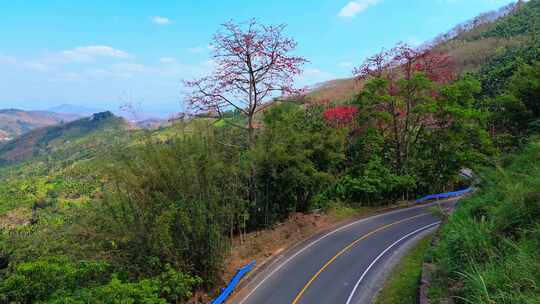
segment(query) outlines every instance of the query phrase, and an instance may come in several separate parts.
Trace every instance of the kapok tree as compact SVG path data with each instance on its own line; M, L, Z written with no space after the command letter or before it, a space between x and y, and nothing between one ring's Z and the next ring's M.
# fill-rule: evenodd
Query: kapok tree
M455 79L454 66L449 56L443 53L439 53L429 50L417 50L405 44L399 44L389 51L384 51L369 58L359 67L354 70L354 74L360 79L367 82L359 99L363 115L362 119L367 120L381 131L384 137L389 139L392 149L394 167L397 174L407 174L407 164L413 148L425 132L433 123L433 113L435 109L438 92L437 87Z
M337 106L339 107L329 108L323 112L323 117L327 123L334 127L341 128L348 126L353 122L355 118L358 113L358 109L353 106Z
M193 109L200 112L215 112L222 118L225 111L235 110L243 114L247 119L247 125L237 124L228 120L225 121L248 131L249 137L249 145L253 144L255 126L255 116L264 109L267 102L276 97L298 93L293 87L294 77L300 74L307 59L292 55L297 45L294 39L284 36L285 25L261 25L254 20L244 23L226 22L214 36L212 47L212 60L215 65L213 72L208 76L184 83L193 90L188 99Z

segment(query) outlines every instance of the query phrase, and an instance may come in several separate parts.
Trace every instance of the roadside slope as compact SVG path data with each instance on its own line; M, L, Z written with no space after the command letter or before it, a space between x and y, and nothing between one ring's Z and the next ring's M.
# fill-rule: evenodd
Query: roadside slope
M535 141L522 154L503 161L497 169L486 170L483 175L483 183L477 193L463 202L451 217L448 224L443 227L440 240L433 252L431 262L436 264L437 268L429 295L433 303L438 303L448 298L459 297L461 303L540 303L540 263L540 172L540 141Z

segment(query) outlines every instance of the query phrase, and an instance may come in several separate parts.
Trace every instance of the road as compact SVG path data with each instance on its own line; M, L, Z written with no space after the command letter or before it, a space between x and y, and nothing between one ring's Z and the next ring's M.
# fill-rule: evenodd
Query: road
M371 303L384 274L388 272L388 265L399 251L419 235L435 229L440 221L430 210L436 203L447 207L455 203L455 199L390 212L359 220L340 227L324 235L316 237L274 259L265 269L256 275L229 303L248 304L314 304L319 303L338 304Z

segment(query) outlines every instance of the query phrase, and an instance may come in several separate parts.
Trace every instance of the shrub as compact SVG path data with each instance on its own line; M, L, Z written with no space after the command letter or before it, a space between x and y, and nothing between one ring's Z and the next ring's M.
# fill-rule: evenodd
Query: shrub
M95 262L83 261L75 263L64 257L49 257L30 262L22 263L16 266L14 270L0 283L0 293L4 297L3 301L25 303L32 303L38 301L44 301L51 295L56 292L69 292L81 288L98 284L101 282L108 280L108 264L101 262Z

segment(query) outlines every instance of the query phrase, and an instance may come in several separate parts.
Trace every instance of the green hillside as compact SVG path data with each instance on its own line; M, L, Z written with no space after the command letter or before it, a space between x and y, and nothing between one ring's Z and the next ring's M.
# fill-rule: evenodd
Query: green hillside
M477 61L483 64L470 69L476 71L483 85L483 94L489 96L500 94L508 80L522 64L530 64L540 59L540 1L533 0L526 2L521 2L511 14L494 22L489 23L457 37L452 43L461 43L470 51L463 56L461 60Z
M29 132L7 143L0 147L0 161L8 162L28 160L33 157L41 155L46 155L52 152L68 154L71 147L81 150L85 150L91 148L81 145L82 140L91 136L95 139L102 136L106 137L106 133L111 133L126 128L127 125L123 119L116 117L110 112L96 113L90 117L81 119L75 121L54 126L37 129Z
M98 159L105 160L109 152L115 147L129 138L125 121L108 112L104 112L65 124L34 130L0 147L0 178L0 215L17 208L23 213L13 220L29 220L29 208L37 201L43 200L53 194L59 199L61 204L80 203L88 201L99 189L100 182L95 178L96 172L102 164ZM9 221L3 224L8 225Z

